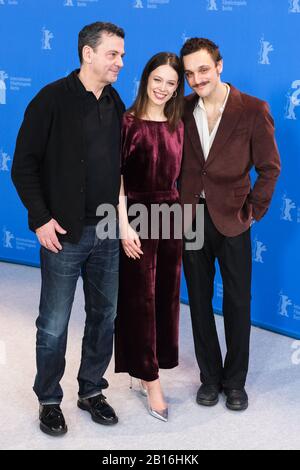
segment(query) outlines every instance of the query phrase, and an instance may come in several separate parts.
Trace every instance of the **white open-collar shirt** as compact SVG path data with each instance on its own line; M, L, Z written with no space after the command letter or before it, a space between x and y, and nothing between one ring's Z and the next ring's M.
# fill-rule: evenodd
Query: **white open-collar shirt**
M223 104L220 109L220 115L211 133L209 133L209 129L207 115L203 99L200 97L196 105L193 113L195 120L202 147L205 160L207 160L210 150L218 130L222 117L222 115L226 106L228 98L230 92L230 88L228 84L225 84L227 88L227 93ZM204 192L202 190L201 197L206 197Z

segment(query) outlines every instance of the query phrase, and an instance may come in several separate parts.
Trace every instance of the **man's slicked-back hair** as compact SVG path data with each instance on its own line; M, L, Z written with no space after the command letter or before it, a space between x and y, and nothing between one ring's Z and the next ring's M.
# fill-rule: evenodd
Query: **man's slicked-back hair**
M84 26L79 33L78 38L78 54L81 65L83 61L82 52L84 46L90 46L94 51L101 42L102 35L104 32L110 35L115 35L123 39L125 38L125 33L123 29L114 24L107 22L97 22Z
M187 40L181 49L180 54L181 60L185 56L204 49L209 53L216 64L222 59L219 48L214 42L206 38L201 38L195 37Z

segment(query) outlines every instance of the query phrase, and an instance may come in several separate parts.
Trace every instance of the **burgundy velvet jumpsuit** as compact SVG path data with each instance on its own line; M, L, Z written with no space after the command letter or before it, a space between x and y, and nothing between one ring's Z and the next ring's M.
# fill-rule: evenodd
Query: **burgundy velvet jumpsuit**
M174 216L171 220L171 238L163 239L161 229L161 216L159 224L159 238L151 238L150 226L151 222L151 204L165 204L169 206L180 202L176 184L180 172L183 144L183 123L181 122L172 134L167 122L148 121L126 114L123 119L122 140L122 171L128 210L134 203L143 203L148 209L149 234L148 239L140 237L143 254L140 259L127 258L121 246L118 308L116 321L115 352L115 372L126 372L135 377L148 381L157 380L159 368L172 368L178 365L178 342L182 240L174 238Z

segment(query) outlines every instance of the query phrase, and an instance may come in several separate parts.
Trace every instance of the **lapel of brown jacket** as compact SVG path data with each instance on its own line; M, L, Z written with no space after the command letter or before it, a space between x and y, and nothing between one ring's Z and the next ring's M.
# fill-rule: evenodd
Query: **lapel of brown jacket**
M211 148L207 160L206 165L209 165L218 155L223 148L239 121L244 108L240 92L236 88L229 84L230 86L230 91L224 112L221 119L218 130Z
M193 113L197 102L199 100L199 96L195 93L190 95L186 98L185 106L184 121L186 131L189 136L195 152L200 159L203 164L205 161L203 151L197 127L194 117Z

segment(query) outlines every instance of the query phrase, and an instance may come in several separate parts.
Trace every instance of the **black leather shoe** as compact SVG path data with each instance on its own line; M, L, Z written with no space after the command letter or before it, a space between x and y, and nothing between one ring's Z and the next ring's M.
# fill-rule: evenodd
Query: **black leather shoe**
M66 425L64 417L60 407L57 403L54 405L40 405L39 415L40 425L40 429L45 433L52 436L60 436L66 434L68 429Z
M106 402L106 397L101 394L92 398L84 399L79 399L77 403L78 407L83 410L88 411L91 415L93 421L100 424L107 425L112 425L118 423L118 418L115 413L112 407Z
M196 400L199 405L206 406L215 406L219 401L219 392L220 394L222 390L222 386L216 385L202 384L198 390Z
M224 392L227 397L226 405L228 409L229 409L233 411L243 411L247 409L248 407L248 397L246 392L244 388L242 389L225 389Z

